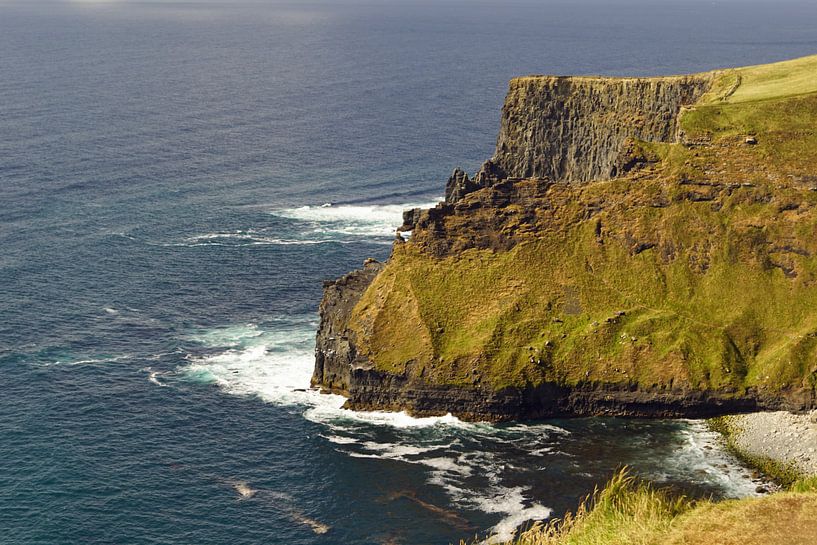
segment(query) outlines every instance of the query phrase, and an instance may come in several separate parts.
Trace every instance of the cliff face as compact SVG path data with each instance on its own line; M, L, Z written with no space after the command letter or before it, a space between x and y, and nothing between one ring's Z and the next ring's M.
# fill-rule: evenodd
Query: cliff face
M456 169L447 183L445 201L453 204L467 194L506 179L537 178L578 182L609 179L625 173L634 166L631 154L631 143L636 140L657 143L674 143L680 138L678 120L683 108L694 104L712 86L713 74L656 78L612 78L529 76L512 80L502 110L500 131L494 156L484 164L472 179L460 169Z
M472 179L457 169L448 182L445 202L432 209L407 211L400 231L413 231L408 243L398 237L387 264L373 264L325 286L313 385L347 395L349 408L406 410L423 415L451 413L470 419L500 419L588 414L697 416L763 408L807 409L817 404L817 145L817 82L807 76L817 69L817 57L794 63L675 78L606 80L586 78L521 78L511 83L496 154ZM796 86L780 85L790 75Z
M320 325L316 341L316 356L315 367L311 381L313 386L320 386L337 393L349 395L353 369L372 367L368 359L358 356L353 333L347 329L353 311L363 293L383 267L381 263L374 261L367 261L362 270L354 271L336 280L324 282L324 296L319 307Z
M677 141L678 115L682 107L692 105L708 90L712 80L711 75L681 77L616 79L556 77L525 77L512 80L502 111L501 126L493 162L506 177L528 178L533 177L580 182L613 178L619 173L621 157L628 139L667 143Z

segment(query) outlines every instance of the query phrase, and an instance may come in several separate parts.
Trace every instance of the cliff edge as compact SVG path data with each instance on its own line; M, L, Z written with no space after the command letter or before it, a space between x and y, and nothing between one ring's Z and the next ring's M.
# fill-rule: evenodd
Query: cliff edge
M525 77L511 80L494 156L472 177L457 168L447 183L445 201L433 209L407 211L400 232L412 232L408 242L398 236L387 264L369 263L363 270L326 284L317 343L313 385L346 395L351 409L407 410L420 416L450 412L464 418L495 420L589 414L700 416L760 409L803 410L814 407L817 378L817 85L817 56L781 63L676 77L650 78Z

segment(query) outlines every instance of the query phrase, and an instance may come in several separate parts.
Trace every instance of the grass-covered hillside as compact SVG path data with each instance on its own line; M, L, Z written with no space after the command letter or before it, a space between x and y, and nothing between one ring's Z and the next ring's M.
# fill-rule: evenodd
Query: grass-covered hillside
M357 304L349 324L359 352L380 369L437 384L478 385L495 389L546 382L627 384L645 387L711 389L742 394L748 388L771 392L784 390L809 396L817 383L817 56L778 64L714 72L712 88L697 103L681 112L676 143L632 142L622 159L627 173L615 179L581 184L530 179L476 191L439 213L432 225L416 228L410 242L396 245L391 259Z

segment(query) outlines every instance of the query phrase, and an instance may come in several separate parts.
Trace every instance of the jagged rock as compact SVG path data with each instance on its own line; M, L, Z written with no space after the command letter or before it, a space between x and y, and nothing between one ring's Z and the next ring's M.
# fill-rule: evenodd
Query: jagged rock
M467 174L459 168L456 168L446 183L445 196L445 203L455 203L467 194L479 189L479 186L470 180Z
M402 226L397 231L411 231L420 221L425 211L425 210L418 208L403 211L403 222Z
M618 156L613 163L610 172L610 178L623 175L635 170L639 169L658 162L658 158L645 153L644 149L637 145L633 138L628 138L623 143Z
M508 177L505 171L496 163L492 160L485 161L480 169L476 174L474 178L475 183L480 187L490 187L496 184L502 180Z
M333 392L348 394L351 383L351 375L353 368L359 368L369 363L364 359L359 359L353 337L347 327L351 313L365 290L383 267L382 263L372 259L366 259L363 269L352 272L338 279L324 282L324 295L319 308L320 321L321 325L317 333L316 342L315 365L311 384Z

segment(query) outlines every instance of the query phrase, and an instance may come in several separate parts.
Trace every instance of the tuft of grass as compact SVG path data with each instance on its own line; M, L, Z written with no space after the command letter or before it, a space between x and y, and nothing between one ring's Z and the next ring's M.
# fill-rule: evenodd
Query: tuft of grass
M521 534L515 543L519 545L583 545L613 543L646 543L644 537L667 531L674 518L691 509L696 504L684 497L674 497L670 494L634 477L624 468L615 474L604 488L595 490L592 496L583 502L574 515L568 514L562 519L549 522Z
M790 491L796 493L817 493L817 475L813 476L805 477L799 479L792 484L789 488Z

